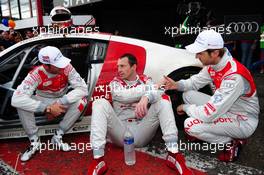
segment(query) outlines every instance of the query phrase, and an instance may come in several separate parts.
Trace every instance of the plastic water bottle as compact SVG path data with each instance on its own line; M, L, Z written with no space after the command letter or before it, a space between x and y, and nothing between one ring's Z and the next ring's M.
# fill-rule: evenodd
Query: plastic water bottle
M129 127L127 127L124 135L124 155L125 163L128 165L134 165L136 161L135 151L134 144L134 137L130 130L129 131Z

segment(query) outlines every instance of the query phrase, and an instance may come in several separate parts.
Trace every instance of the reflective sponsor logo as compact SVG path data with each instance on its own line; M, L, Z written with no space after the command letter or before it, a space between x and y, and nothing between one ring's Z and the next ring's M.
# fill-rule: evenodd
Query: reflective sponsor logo
M47 134L54 134L56 130L57 129L45 129L44 133Z
M30 88L31 87L27 84L26 83L23 87L23 90L29 90Z
M200 124L202 124L204 122L198 119L195 119L193 120L188 123L186 128L184 129L186 130L190 129L193 125Z
M23 129L23 131L11 129L7 131L4 130L0 132L0 137L1 139L6 138L12 138L25 137L26 135L25 131Z
M216 110L214 106L212 104L208 103L205 105L213 112L217 111Z
M63 56L61 53L57 53L59 54L54 58L54 62L55 62L61 59Z
M30 86L33 86L34 82L29 80L26 80L24 81L25 83L26 84Z
M49 63L50 61L50 60L49 56L42 56L42 60L45 62Z
M211 76L215 76L215 72L213 71L211 71L209 72Z
M38 80L38 75L32 74L30 74L30 78L32 79L32 82L37 82Z
M210 115L209 111L205 105L204 110L205 113L207 117L208 116Z
M228 123L233 123L232 118L223 118L221 117L214 121L214 124L221 123L225 123L230 122Z
M227 27L229 28L231 32L238 33L254 33L259 31L259 24L255 21L246 21L244 22L233 22L229 23Z
M48 86L52 84L52 81L46 81L48 82L44 82L43 85L44 86Z
M235 86L235 84L230 82L224 82L222 86L228 88L234 88Z
M224 79L225 80L230 80L235 81L236 79L236 77L229 77Z
M223 99L222 95L221 94L217 94L213 96L213 103L218 103L222 101Z

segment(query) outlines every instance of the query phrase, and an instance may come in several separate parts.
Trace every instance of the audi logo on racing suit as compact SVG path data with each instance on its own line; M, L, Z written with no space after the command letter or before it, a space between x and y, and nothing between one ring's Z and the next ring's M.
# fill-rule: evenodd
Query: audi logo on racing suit
M227 28L233 33L255 33L259 31L259 24L255 21L246 21L244 22L232 22L227 25Z

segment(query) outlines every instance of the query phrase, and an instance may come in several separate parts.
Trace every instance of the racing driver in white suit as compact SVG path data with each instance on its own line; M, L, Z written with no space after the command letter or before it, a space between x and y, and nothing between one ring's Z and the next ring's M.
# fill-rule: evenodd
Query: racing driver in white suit
M192 172L185 164L184 156L179 152L177 147L178 133L170 100L168 96L162 95L163 91L158 90L159 86L154 84L146 75L139 76L136 71L137 63L136 57L130 54L125 54L118 59L117 67L118 69L118 76L113 79L110 84L113 103L113 107L106 99L99 99L93 102L90 139L93 150L93 161L89 164L88 171L88 175L100 175L107 171L107 166L104 160L104 149L106 142L106 137L109 136L109 139L115 144L119 146L123 146L123 136L127 126L127 124L134 137L135 147L141 147L147 144L153 137L159 125L160 124L166 146L169 153L166 162L168 166L176 170L180 174L190 175Z
M62 137L72 126L79 117L85 108L87 102L86 101L85 97L88 93L87 85L70 63L71 60L63 56L58 48L51 46L46 46L39 51L38 58L42 65L38 66L31 71L17 88L12 97L12 106L16 107L20 119L24 129L30 140L30 147L22 154L21 159L23 161L29 160L36 151L39 150L40 145L40 140L38 136L38 128L36 125L34 113L45 113L50 120L64 114L63 119L60 121L59 126L51 140L51 143L55 144L60 149L64 151L70 151L70 146L62 141ZM73 90L67 93L69 84Z
M258 124L259 107L259 103L254 82L250 72L240 63L234 59L226 48L224 48L224 42L222 36L213 30L207 30L200 33L193 44L186 46L188 52L195 53L197 58L201 61L204 67L198 74L192 76L186 80L181 80L176 82L165 76L165 89L175 89L179 91L184 91L183 95L183 99L185 103L177 107L177 113L180 115L185 113L190 117L185 120L184 126L187 134L198 139L212 143L219 143L227 145L225 150L220 153L218 157L221 161L229 162L237 159L241 146L245 143L245 139L252 135L256 129ZM213 84L214 94L210 96L197 91L199 89L209 84Z

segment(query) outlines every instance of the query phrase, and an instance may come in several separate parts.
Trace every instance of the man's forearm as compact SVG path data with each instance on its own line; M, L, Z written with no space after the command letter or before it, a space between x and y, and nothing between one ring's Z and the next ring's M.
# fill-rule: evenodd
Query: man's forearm
M47 106L47 104L45 104L45 103L31 98L26 95L13 95L11 103L13 107L19 108L27 111L36 112L44 112Z

